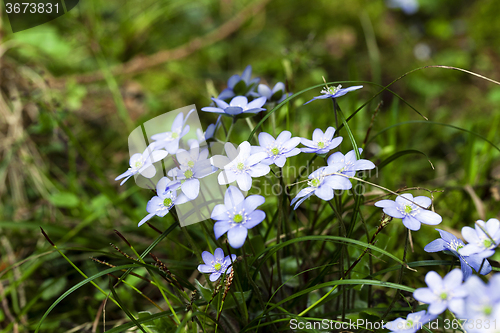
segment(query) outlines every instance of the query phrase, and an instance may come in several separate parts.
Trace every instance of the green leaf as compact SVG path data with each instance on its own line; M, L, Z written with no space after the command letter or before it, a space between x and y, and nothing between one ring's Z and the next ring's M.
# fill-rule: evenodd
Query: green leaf
M50 202L57 207L64 208L73 208L78 206L80 201L80 199L74 194L70 192L61 192L53 194L48 198Z
M203 299L207 302L209 302L211 301L213 292L209 289L205 287L196 279L195 280L195 286L198 291Z
M236 307L237 304L241 304L249 299L251 294L251 290L247 290L249 291L239 292L229 293L224 303L224 309L230 309ZM234 295L235 297L233 297L233 293ZM235 300L236 297L236 301Z
M61 294L65 287L67 282L66 278L62 277L56 279L52 278L47 279L41 284L39 288L43 290L41 297L43 300L47 300Z

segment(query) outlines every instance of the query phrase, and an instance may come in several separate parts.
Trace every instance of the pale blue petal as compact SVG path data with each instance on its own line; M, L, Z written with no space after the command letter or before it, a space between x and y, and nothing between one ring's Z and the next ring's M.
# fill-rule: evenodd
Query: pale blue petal
M241 190L246 191L250 190L252 183L252 177L247 173L242 173L242 174L236 176L236 181L238 185ZM270 167L268 166L267 166L268 168Z
M259 195L249 195L244 201L244 207L246 212L249 213L253 212L257 207L265 203L265 199L263 196Z
M231 246L232 247L236 249L242 247L246 239L247 235L248 234L247 229L242 226L238 226L231 228L228 232L228 241Z
M231 228L231 223L228 221L219 221L214 224L214 234L216 239L218 239L224 234Z
M419 230L421 226L421 223L416 219L411 216L405 216L402 221L403 221L403 224L409 229L415 231ZM385 208L384 211L384 213L386 209L391 209L389 208Z
M449 244L442 239L437 239L428 244L424 247L424 251L429 252L436 252L443 251L449 249Z
M209 274L207 273L212 273L214 270L213 266L210 266L205 264L201 264L198 266L198 270L202 273Z
M232 209L237 206L244 201L244 196L240 190L237 187L233 186L229 186L225 193L224 202L225 206L228 211Z
M421 209L417 215L414 217L422 223L430 225L436 225L442 222L442 217L438 214L434 212L427 210L423 210Z
M256 210L247 216L251 219L245 223L243 226L248 229L250 229L261 223L265 218L266 214L262 211L260 210Z
M149 214L145 217L138 223L138 227L140 227L142 225L154 216L157 214L151 213Z

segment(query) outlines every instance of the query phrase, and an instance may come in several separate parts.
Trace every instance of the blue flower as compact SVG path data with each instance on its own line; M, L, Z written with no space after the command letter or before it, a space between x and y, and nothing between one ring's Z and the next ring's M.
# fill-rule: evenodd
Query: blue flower
M177 195L177 189L178 185L167 177L163 177L158 181L156 188L157 196L154 196L147 204L146 210L149 214L140 221L138 225L139 227L154 216L164 217L175 205L180 205L190 200L183 194Z
M340 85L336 87L327 87L320 92L324 95L317 96L312 99L304 104L305 105L315 100L332 98L331 99L343 96L344 95L351 91L357 90L362 88L364 86L353 86L346 88L344 88Z
M491 272L492 268L488 260L484 260L476 255L466 256L461 255L458 251L465 246L464 242L450 233L440 229L436 229L442 237L433 241L425 246L424 250L427 252L436 252L443 251L451 254L459 258L464 280L466 280L473 274L472 269L473 269L480 274L485 275Z
M442 222L441 216L436 213L421 207L428 208L431 204L431 199L424 196L420 196L413 198L412 194L406 193L397 197L395 201L391 200L382 200L375 203L375 206L383 208L384 213L395 218L402 219L404 225L409 229L415 231L420 229L421 223L432 225L436 225Z
M496 219L489 219L486 223L481 220L476 221L475 230L469 227L464 227L462 230L462 234L465 240L469 243L463 248L459 250L459 253L465 256L475 254L482 258L486 258L491 256L495 253L495 249L500 243L500 221Z
M388 329L392 332L403 333L414 333L421 329L424 325L437 318L437 316L426 312L425 310L418 312L409 314L406 319L400 318L385 324L384 327Z
M462 271L458 269L454 269L443 278L439 274L434 271L427 273L425 280L428 287L426 288L419 288L414 291L413 296L417 301L429 304L428 313L435 315L439 315L448 308L455 313L460 313L463 311L464 299L468 294L467 289L462 285L463 277Z
M115 178L115 180L119 180L125 178L119 185L122 185L131 177L138 173L147 178L152 178L156 173L156 169L152 164L165 158L168 154L168 152L164 150L155 150L154 144L152 144L147 147L143 153L137 153L132 155L129 161L130 167L127 171Z
M188 133L190 128L189 125L184 126L189 116L195 110L193 109L187 114L185 120L183 117L183 112L179 113L174 120L173 125L172 123L171 131L157 134L154 135L150 138L155 141L154 144L155 149L159 149L163 148L167 150L171 154L175 154L179 147L179 141L182 137Z
M322 130L318 128L313 131L312 141L301 137L301 143L309 148L301 148L301 151L305 153L309 153L326 154L331 150L339 146L343 139L342 137L333 138L336 129L332 127L328 127L324 134Z
M258 95L266 97L267 101L267 103L273 102L278 103L280 103L288 97L292 95L291 93L287 94L285 91L285 86L282 82L279 82L273 87L272 91L267 85L263 84L259 84L258 89Z
M261 132L258 137L260 146L253 146L251 151L252 153L265 152L268 157L261 161L263 164L270 165L275 164L279 167L283 167L287 157L294 156L300 153L300 149L295 148L302 140L298 137L293 137L289 131L282 131L276 139L266 132Z
M457 314L461 319L468 319L478 323L486 324L488 320L491 326L494 330L489 330L486 326L474 325L473 327L465 326L467 332L485 332L498 332L498 321L497 321L500 317L500 288L498 287L500 284L500 274L497 273L491 277L488 284L485 284L478 276L472 276L466 281L465 286L469 292L464 304L465 304L463 313ZM470 324L469 320L466 324ZM494 323L497 323L495 328Z
M203 149L200 153L200 149L198 146L194 146L188 151L179 149L176 155L177 162L179 163L179 166L169 171L168 176L173 177L178 181L180 181L180 186L182 191L190 200L194 200L199 195L200 187L200 179L216 171L208 158L208 149Z
M218 175L218 183L221 185L225 185L236 181L240 189L247 192L251 187L253 178L264 176L270 172L270 167L260 162L268 156L265 152L259 152L251 155L251 146L247 141L243 141L238 148L239 152L233 147L231 143L226 143L225 150L228 157L218 155L211 158L212 165L224 170Z
M234 248L238 248L242 247L248 234L248 230L254 227L262 222L266 215L263 211L255 209L265 202L265 197L258 195L251 195L245 198L239 189L230 185L225 194L224 203L216 205L212 211L211 218L217 221L214 225L214 234L217 239L227 232L228 243Z
M219 279L222 274L230 274L232 267L231 265L237 258L235 254L229 255L224 257L224 251L220 248L216 248L213 255L207 251L202 251L202 258L205 264L199 264L198 269L201 273L210 274L209 280L213 282Z
M266 103L266 97L261 97L256 99L249 103L247 97L243 96L236 96L231 100L229 104L224 101L220 99L212 98L212 99L218 107L206 107L202 108L202 111L215 113L231 117L235 117L239 118L253 116L253 115L266 109L261 107Z
M356 171L374 169L375 167L374 163L370 161L365 159L359 159L358 161L354 150L351 151L344 155L340 152L336 152L329 156L327 163L330 166L340 167L338 172L346 175L351 177L355 176ZM358 148L360 154L363 152L362 148Z
M323 167L315 171L309 175L308 187L301 190L291 202L291 206L296 202L294 209L297 209L300 204L314 194L321 199L327 201L331 200L334 196L334 190L347 190L353 187L348 178L338 175L331 175L331 173L340 171L337 166L337 168L330 166L328 167Z
M406 14L410 15L414 14L418 11L419 7L419 4L417 0L391 0L387 1L387 6L390 8L400 8Z
M221 100L227 100L235 96L240 95L247 96L251 96L255 87L259 83L260 79L258 78L251 79L252 68L249 64L243 72L241 76L236 74L230 77L227 83L228 87L221 92L217 98Z

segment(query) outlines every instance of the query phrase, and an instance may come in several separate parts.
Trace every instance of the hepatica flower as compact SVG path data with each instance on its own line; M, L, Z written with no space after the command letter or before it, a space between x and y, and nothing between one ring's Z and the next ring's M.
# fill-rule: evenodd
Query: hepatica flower
M384 327L388 329L392 332L405 333L414 333L421 329L424 325L437 318L437 316L426 312L425 310L418 312L409 314L406 319L400 318L385 324Z
M246 239L248 233L248 229L250 229L262 222L266 216L264 212L260 210L255 210L258 206L262 205L265 201L264 197L259 195L251 195L245 198L239 189L234 186L229 186L225 193L224 204L216 205L211 215L212 219L217 221L214 225L214 232L217 239L227 232L228 243L234 248L238 248L242 247Z
M353 86L346 88L344 88L340 85L336 87L327 87L320 92L324 95L317 96L312 99L304 104L305 105L315 100L326 99L332 99L343 96L344 95L351 91L357 90L362 88L364 86Z
M202 108L202 111L215 113L235 118L239 118L253 116L253 115L266 109L261 107L266 103L266 97L261 97L256 99L249 103L247 97L243 96L236 96L231 100L229 104L221 99L213 98L212 99L215 103L217 107L206 107Z
M268 165L275 164L279 167L283 167L287 157L295 156L300 153L300 149L295 148L302 140L298 137L293 137L289 131L282 131L275 140L269 133L261 132L258 137L260 146L252 146L251 153L264 152L268 155L266 158L262 160L262 163Z
M225 273L228 274L231 272L232 267L229 265L237 259L236 254L229 255L224 257L224 251L220 248L216 248L213 255L207 251L202 251L202 258L205 264L199 264L198 269L201 273L210 274L209 280L213 282L219 279L221 275Z
M291 202L291 205L295 204L294 209L297 209L300 204L314 194L321 199L327 201L331 200L334 196L334 190L346 190L352 188L351 182L345 177L337 175L330 175L331 173L340 171L332 167L324 167L315 171L309 175L308 187L301 190Z
M374 163L370 161L365 159L361 159L357 160L356 155L354 150L352 150L345 155L340 152L335 152L328 158L327 163L330 166L340 167L338 172L346 175L351 177L355 176L356 171L374 169L375 167ZM363 150L359 148L360 155Z
M441 238L435 240L425 246L424 250L427 252L435 252L444 251L445 253L449 253L459 258L463 275L463 279L466 280L472 275L472 269L473 269L480 274L485 275L491 272L492 268L488 261L483 259L476 255L464 256L459 253L459 250L465 246L464 242L450 233L439 229L435 229L441 234Z
M249 64L243 72L241 76L236 74L230 77L227 83L228 87L221 92L217 98L222 100L226 100L233 97L237 95L250 96L256 86L259 82L260 78L251 79L252 68Z
M226 143L225 147L226 153L228 157L218 155L213 157L211 160L213 165L219 168L223 168L222 172L218 175L218 181L221 186L236 181L240 189L247 192L251 187L252 183L252 178L263 176L270 172L270 167L260 162L268 156L265 152L259 152L251 155L251 146L246 140L239 145L238 151L230 143Z
M176 157L179 166L169 171L168 175L175 178L180 184L182 192L191 200L195 199L199 195L200 187L200 179L216 171L216 169L212 166L208 158L208 149L201 150L197 145L188 151L181 149L177 152Z
M468 325L465 326L467 332L498 332L498 320L500 317L500 288L498 287L500 284L500 274L496 273L489 281L486 285L478 276L472 276L466 281L465 286L469 292L464 304L464 310L460 317L462 319L473 319L477 323L481 323L485 325L488 319L490 322L491 328L496 330L483 330L487 327L477 325L472 329L470 331ZM494 326L495 322L497 326Z
M301 151L305 153L309 153L326 154L331 150L339 146L343 139L342 137L333 138L336 130L332 127L328 127L325 132L318 128L313 131L312 141L301 137L301 143L308 148L301 148Z
M177 115L171 127L171 131L157 134L154 135L150 138L155 141L154 144L155 149L160 149L164 148L171 154L175 154L179 147L179 141L182 137L188 133L190 128L189 125L184 126L189 116L195 110L193 109L187 114L185 120L182 112Z
M383 208L384 213L395 218L402 219L404 225L409 229L415 231L420 229L421 223L432 225L436 225L442 222L441 216L436 213L420 207L428 208L431 204L431 199L424 196L413 197L412 194L406 193L397 197L395 201L391 200L382 200L375 203L375 206ZM419 206L415 205L416 202Z
M143 153L137 153L132 155L129 161L130 167L127 171L115 178L115 180L119 180L125 178L119 185L122 185L131 177L138 173L147 178L152 178L156 173L156 169L152 164L165 158L168 154L168 152L164 150L154 150L155 148L152 144L147 147Z
M458 252L463 255L469 255L476 254L483 259L491 256L495 253L494 249L500 244L500 222L496 219L491 219L486 222L480 220L476 221L475 230L469 227L464 227L462 230L462 234L465 240L469 243L463 248Z
M280 103L284 100L291 95L291 93L287 94L285 91L285 86L282 82L279 82L273 87L272 91L267 85L263 84L259 84L258 89L258 95L266 97L267 101L267 103Z
M428 287L426 288L419 288L415 290L413 295L415 299L426 304L430 304L428 310L429 314L438 315L445 311L448 307L453 313L461 313L463 310L463 300L468 294L467 289L462 285L463 277L462 271L458 269L454 269L443 278L439 274L433 271L426 274L425 281Z
M157 195L152 198L147 204L146 210L149 214L140 221L138 225L139 227L154 216L164 217L175 205L179 205L190 200L182 193L177 195L177 185L168 178L164 177L158 181L156 188ZM173 184L175 185L169 188Z

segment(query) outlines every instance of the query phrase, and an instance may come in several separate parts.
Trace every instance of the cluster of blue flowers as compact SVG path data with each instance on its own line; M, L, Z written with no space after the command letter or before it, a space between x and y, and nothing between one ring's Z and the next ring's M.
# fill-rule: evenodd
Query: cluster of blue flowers
M494 254L494 250L500 243L500 221L496 219L491 219L486 222L480 220L476 221L476 228L464 227L461 235L470 243L466 244L451 233L438 229L441 237L428 244L424 249L428 252L434 252L443 251L459 258L461 265L461 269L454 269L443 278L435 271L429 272L425 278L427 288L417 288L413 295L416 300L429 305L427 311L422 311L408 315L407 319L399 318L385 325L393 332L416 332L446 310L450 310L455 316L461 320L466 331L471 333L482 332L500 332L500 322L498 327L496 321L500 316L500 274L494 274L487 285L478 276L472 275L473 269L480 274L485 275L493 270L487 258Z
M139 227L154 216L164 217L174 207L195 199L200 195L200 179L219 171L217 177L219 185L229 185L224 194L224 202L215 206L210 217L215 222L213 230L216 240L225 235L230 246L237 249L243 246L248 236L248 230L260 224L266 217L265 212L257 208L266 202L262 195L247 195L243 193L251 189L254 178L265 176L270 172L272 164L281 169L288 159L301 153L312 153L325 156L340 145L343 140L330 125L324 132L318 128L313 131L312 140L293 136L290 131L282 131L276 138L264 131L258 135L258 145L253 146L247 141L241 142L237 148L227 141L224 146L225 154L208 158L208 148L201 148L200 144L214 137L221 122L221 116L233 117L233 121L259 113L289 97L283 83L276 84L273 89L259 83L259 78L251 78L251 67L247 66L242 75L234 75L229 79L227 88L216 98L212 98L214 104L201 110L220 115L216 122L210 125L204 133L197 128L197 139L181 141L190 129L186 122L193 110L184 117L183 112L177 115L169 131L153 135L153 142L141 153L131 155L129 169L115 179L123 182L138 174L150 179L157 173L154 164L171 155L177 165L156 183L156 194L148 203L146 209L148 214L139 222ZM400 318L386 324L386 328L394 332L415 332L447 309L454 313L458 318L485 321L500 318L500 275L495 275L486 286L472 271L485 275L491 272L492 268L487 258L492 256L500 241L500 222L494 218L486 222L477 220L475 229L464 227L461 232L468 245L447 231L436 229L442 236L426 246L424 251L431 252L443 251L459 258L461 269L454 269L442 279L434 270L427 274L425 280L428 287L416 289L414 298L429 305L428 310L409 314L406 319ZM307 186L301 189L291 203L295 210L307 199L313 195L328 202L334 198L335 190L349 190L353 187L351 180L356 179L356 171L375 169L375 164L369 160L357 158L364 150L346 152L334 152L326 160L327 165L312 172L308 177ZM404 226L413 231L419 230L422 224L437 225L442 222L441 216L429 209L432 203L429 197L402 193L393 200L384 199L374 203L387 215L396 219L401 219ZM216 281L224 274L230 273L236 255L226 256L220 247L212 254L206 251L202 255L204 263L198 266L198 271L210 275L210 281ZM363 86L355 86L347 88L327 86L320 95L309 101L338 98ZM475 327L467 332L489 332ZM298 148L299 143L305 147Z

